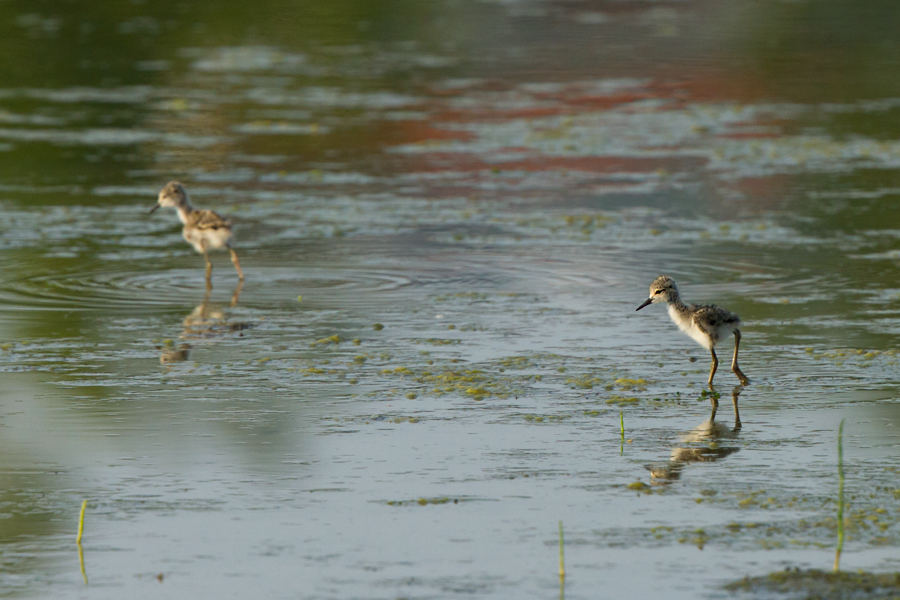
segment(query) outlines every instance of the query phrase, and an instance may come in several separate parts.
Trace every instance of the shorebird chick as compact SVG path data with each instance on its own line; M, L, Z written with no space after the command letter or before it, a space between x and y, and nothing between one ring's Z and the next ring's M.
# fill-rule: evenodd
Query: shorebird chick
M157 205L150 210L150 214L162 207L171 207L175 208L183 225L183 238L200 253L204 255L206 266L206 274L207 286L211 286L212 264L207 252L212 249L221 249L227 247L240 280L243 281L244 277L236 252L232 247L233 236L231 222L223 218L211 210L196 210L191 205L184 187L177 181L170 181L159 192Z
M661 276L653 281L649 289L649 298L635 310L639 310L650 304L664 302L668 304L668 312L672 321L686 334L711 352L712 360L708 383L711 387L718 365L718 361L714 347L724 338L733 333L735 337L735 348L732 363L732 369L739 379L742 385L748 385L749 381L738 365L738 351L741 338L741 334L738 328L741 323L739 316L718 306L685 304L681 299L674 280L667 276Z

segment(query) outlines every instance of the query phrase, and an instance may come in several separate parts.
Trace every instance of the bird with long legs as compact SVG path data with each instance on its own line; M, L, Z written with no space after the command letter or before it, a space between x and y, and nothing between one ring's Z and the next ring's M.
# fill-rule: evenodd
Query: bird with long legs
M206 288L211 289L212 264L207 251L225 248L229 250L232 262L237 272L240 281L245 280L237 254L232 246L233 240L232 223L210 210L198 210L192 207L183 185L177 181L170 181L160 190L156 204L150 211L149 215L161 207L174 207L183 225L182 235L184 239L203 255L206 263Z
M660 276L654 280L650 286L648 299L635 310L639 310L653 303L668 303L668 312L671 319L682 331L702 346L711 352L712 362L707 385L712 386L719 362L715 350L716 345L730 334L735 336L735 348L731 367L742 385L748 385L750 381L738 366L738 352L741 339L740 325L741 321L737 315L723 308L713 305L698 305L683 303L674 280L667 276Z

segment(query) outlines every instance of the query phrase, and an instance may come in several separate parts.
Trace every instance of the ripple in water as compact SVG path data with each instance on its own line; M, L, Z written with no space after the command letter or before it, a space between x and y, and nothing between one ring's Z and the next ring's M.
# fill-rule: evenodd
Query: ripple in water
M205 289L202 265L195 269L183 269L158 272L134 272L119 270L113 272L75 273L38 275L7 282L0 294L0 305L9 310L87 310L128 311L136 309L183 307L202 298ZM300 294L339 305L348 306L370 302L366 295L390 292L412 285L415 281L402 273L356 269L300 269L271 268L251 271L244 289L244 298L263 297L266 305L283 300L295 301ZM230 271L227 276L214 277L215 291L231 290L238 281Z

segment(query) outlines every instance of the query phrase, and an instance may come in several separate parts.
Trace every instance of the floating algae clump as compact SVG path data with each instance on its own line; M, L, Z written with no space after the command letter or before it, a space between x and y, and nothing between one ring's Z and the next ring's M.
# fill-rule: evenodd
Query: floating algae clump
M424 343L435 345L450 345L457 344L461 343L461 340L455 339L430 338L429 338L425 340L424 339Z
M411 369L407 367L400 367L393 369L384 369L380 371L380 375L391 376L400 376L410 382L431 388L429 393L437 395L453 393L463 394L476 400L481 400L490 396L504 397L519 392L518 384L528 379L529 376L510 377L506 376L495 376L488 372L478 369L447 369L438 373L428 370Z
M541 423L546 421L551 422L557 422L565 420L571 418L571 415L566 414L560 415L541 415L527 414L522 416L526 421L533 422Z
M635 397L626 397L615 395L613 395L610 399L606 400L606 404L615 404L619 406L625 406L638 403L639 399Z
M590 377L588 374L576 377L567 377L565 380L566 385L578 389L592 389L595 385L600 383L602 379L595 377Z
M724 586L725 590L747 592L756 597L772 598L774 594L790 598L827 598L831 600L857 599L880 600L900 597L900 573L889 573L879 574L859 572L829 572L818 570L788 570L757 577L747 577Z
M339 335L335 334L334 335L319 339L309 345L314 346L331 343L338 344L342 341Z
M536 366L536 364L532 358L519 356L514 356L512 357L506 357L499 360L498 364L506 368L517 369L524 369Z
M456 504L460 501L457 499L452 499L448 497L426 498L423 497L416 500L409 500L387 501L388 506L408 506L417 505L421 506L446 504L451 503Z
M615 380L614 385L622 390L637 391L645 391L649 382L644 379L640 379L620 378Z

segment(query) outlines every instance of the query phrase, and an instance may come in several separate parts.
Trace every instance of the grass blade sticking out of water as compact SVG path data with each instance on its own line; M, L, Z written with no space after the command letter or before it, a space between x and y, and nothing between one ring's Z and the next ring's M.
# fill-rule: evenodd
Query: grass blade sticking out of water
M78 548L80 567L85 585L87 585L88 581L85 568L83 550L81 543L84 525L84 518L87 505L87 500L85 499L82 504L80 512L78 530L76 541L76 544Z
M561 519L559 522L559 575L561 579L565 579L564 554L564 546L563 525Z
M620 456L624 454L625 433L623 412L620 410L620 431L621 435L620 450Z
M84 518L87 504L87 500L85 499L82 504L80 512L78 528L76 543L80 545L83 533L84 523Z
M562 520L559 523L559 600L565 600L566 596L566 554L563 548L563 535Z
M833 570L838 573L844 541L844 480L843 459L842 436L844 422L843 418L839 426L837 447L838 449L838 471L839 481L837 511L837 526L838 540Z

